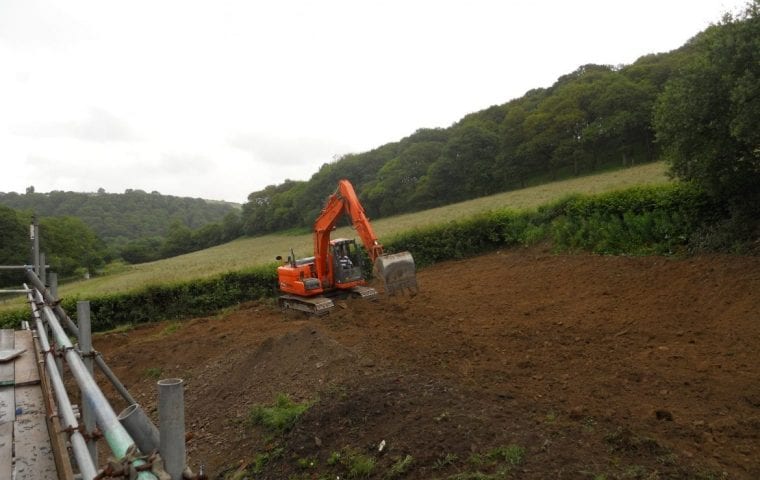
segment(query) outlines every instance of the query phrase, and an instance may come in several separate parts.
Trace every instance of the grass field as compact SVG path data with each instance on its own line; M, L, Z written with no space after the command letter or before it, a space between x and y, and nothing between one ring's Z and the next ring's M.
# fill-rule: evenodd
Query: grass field
M294 235L272 234L260 237L239 239L229 243L193 253L145 264L120 266L101 276L62 285L59 289L59 296L78 296L83 299L106 293L129 291L146 285L204 277L274 262L277 255L287 256L291 247L298 258L312 255L312 238L310 234ZM635 167L545 184L524 189L493 195L425 211L374 220L373 227L381 240L413 228L465 218L484 211L508 208L517 210L533 208L572 193L598 193L631 187L637 185L665 183L669 181L664 163L658 162ZM356 238L354 232L348 227L342 227L333 232L333 238L345 237ZM17 308L23 302L19 299L2 302L0 308Z

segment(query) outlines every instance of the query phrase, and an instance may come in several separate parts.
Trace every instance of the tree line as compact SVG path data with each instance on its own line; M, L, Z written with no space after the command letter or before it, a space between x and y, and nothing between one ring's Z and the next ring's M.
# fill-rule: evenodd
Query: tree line
M167 235L170 225L177 222L191 229L198 229L210 223L219 221L228 213L237 211L237 205L223 202L211 202L198 198L192 198L163 195L155 191L150 193L137 189L129 189L122 193L107 193L102 189L95 193L85 193L58 191L43 193L35 192L34 187L28 187L25 194L0 192L0 204L20 211L32 211L41 217L53 217L72 216L82 219L106 244L119 246L136 239Z
M39 220L40 228L40 250L46 254L46 263L51 266L50 270L64 277L83 273L87 271L93 272L100 268L110 259L107 246L83 220L72 216L44 217ZM30 212L19 212L0 205L0 265L23 265L31 263L31 246L29 226L33 220ZM23 272L19 270L0 271L0 286L12 285L19 286L24 280Z
M675 174L690 181L705 172L691 164L693 159L702 159L721 180L722 194L731 189L747 193L747 183L756 182L757 160L758 77L748 73L760 65L756 31L758 1L752 1L741 15L726 17L672 52L645 55L631 65L619 66L589 64L559 78L551 87L531 90L519 98L468 115L447 128L421 129L400 141L389 143L367 152L347 155L324 165L307 181L288 180L251 193L242 211L243 232L250 236L311 225L340 178L348 178L354 185L369 216L379 217L426 209L569 176L665 158L672 160ZM738 151L732 142L740 136L745 143ZM734 74L720 76L724 67ZM734 162L743 164L734 175Z
M559 79L549 88L532 90L519 98L466 116L448 128L422 129L403 139L363 153L346 155L334 162L325 164L307 181L289 180L250 194L243 208L244 233L254 235L311 224L318 214L325 197L334 190L338 179L347 178L353 183L369 215L379 217L426 209L569 176L592 172L613 166L627 166L656 159L659 153L652 124L653 107L666 82L687 61L690 46L674 52L644 56L631 66L585 65Z

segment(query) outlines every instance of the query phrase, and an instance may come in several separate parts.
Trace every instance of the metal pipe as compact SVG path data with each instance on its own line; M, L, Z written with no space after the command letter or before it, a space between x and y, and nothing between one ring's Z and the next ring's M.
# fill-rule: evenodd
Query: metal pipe
M131 405L132 404L137 403L136 401L120 381L98 353L94 358L95 364L102 372L126 402Z
M46 287L32 269L27 269L26 272L27 277L39 293L40 291L45 303L49 305L55 305L54 309L56 313L66 325L67 329L77 338L79 337L79 331L76 325L68 316L65 312L57 303L57 299L50 296L46 291Z
M148 454L159 449L160 445L160 439L158 430L138 403L134 403L125 408L118 416L119 420L134 440L141 452Z
M173 480L181 480L186 463L185 436L183 389L183 380L176 378L158 380L159 406L160 444L160 451L164 464L165 469Z
M39 226L38 221L36 215L33 215L33 222L30 226L30 233L32 244L32 262L34 266L34 271L36 275L40 275L40 262L39 239Z
M95 414L96 420L114 456L120 461L125 459L136 451L135 443L121 424L112 408L92 377L88 373L79 355L74 349L72 344L51 308L43 303L41 293L37 291L38 301L43 304L42 311L50 327L58 347L64 352L64 356L75 379L83 394L82 401L88 404ZM138 479L151 479L155 480L155 476L149 472L139 472ZM134 460L133 465L137 467L146 464L141 460Z
M39 271L39 277L42 283L47 286L47 270L45 266L46 260L46 255L44 252L40 252L39 257L39 266L38 264Z
M90 305L89 301L77 301L77 319L79 323L79 346L84 365L89 374L94 378L94 373L92 353L92 343L90 313ZM96 424L95 415L88 403L84 402L82 406L82 418L87 433L90 434L95 430ZM94 461L97 461L97 445L94 439L90 438L87 442L89 452Z
M51 271L48 275L48 280L47 284L49 285L49 289L51 297L57 299L58 297L58 278L57 273Z
M70 432L70 440L75 459L83 479L91 480L97 475L97 471L88 451L84 438L78 430L78 426L72 406L54 361L45 329L40 318L39 310L34 302L31 292L29 297L40 343L44 354L44 362L55 393L59 415L66 429Z

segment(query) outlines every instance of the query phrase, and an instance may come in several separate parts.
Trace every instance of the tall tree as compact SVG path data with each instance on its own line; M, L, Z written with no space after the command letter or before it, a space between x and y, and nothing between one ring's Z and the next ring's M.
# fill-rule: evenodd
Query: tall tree
M21 219L17 212L11 209L0 205L0 265L22 265L27 262L29 255L29 248L28 231L25 224ZM0 271L0 286L4 286L11 285L20 286L23 281L23 274L19 271Z
M757 124L760 117L760 0L754 0L740 16L727 15L721 21L693 39L691 43L696 53L684 71L668 83L657 104L654 122L658 140L661 144L674 174L680 178L698 183L719 200L725 201L734 212L741 213L747 218L760 219L760 129Z

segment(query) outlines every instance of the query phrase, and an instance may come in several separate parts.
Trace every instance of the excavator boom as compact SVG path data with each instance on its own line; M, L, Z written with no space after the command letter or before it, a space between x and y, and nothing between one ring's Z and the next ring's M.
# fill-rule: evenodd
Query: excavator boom
M329 310L332 306L332 301L323 297L343 293L365 298L376 295L377 291L367 286L359 265L354 265L347 254L356 250L355 240L329 238L340 217L344 214L349 217L364 246L373 265L375 274L384 284L386 293L393 294L407 290L414 291L417 287L414 259L408 251L388 255L384 253L382 245L379 241L350 182L344 179L339 181L337 191L328 197L326 205L314 224L314 257L298 260L291 257L288 264L278 268L278 275L281 292L280 303L285 308L292 308L318 314ZM360 260L359 256L354 253L354 260Z
M406 289L416 290L417 286L415 265L412 255L408 251L387 255L383 253L383 247L378 239L351 183L345 179L341 179L338 185L338 191L330 199L337 196L338 201L343 203L344 209L361 239L373 264L374 273L380 278L384 285L386 293L393 295L397 292L402 292ZM330 206L330 200L323 213L327 212Z

